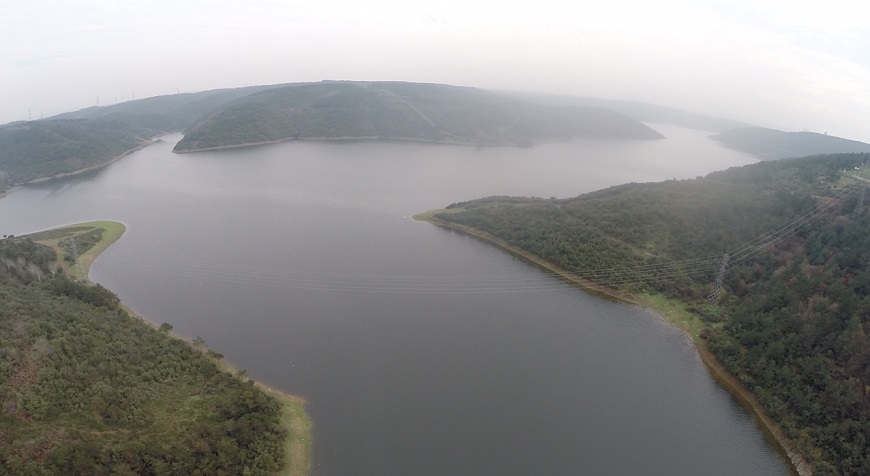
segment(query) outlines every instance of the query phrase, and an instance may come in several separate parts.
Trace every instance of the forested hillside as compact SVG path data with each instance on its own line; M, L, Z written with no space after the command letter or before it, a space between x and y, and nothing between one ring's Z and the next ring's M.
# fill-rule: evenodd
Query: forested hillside
M184 130L215 109L243 96L268 89L269 85L244 88L217 90L196 93L169 95L127 102L111 106L93 107L52 117L44 120L12 123L0 127L0 192L14 184L78 171L92 167L103 165L128 152L149 143L151 138L162 133Z
M543 105L521 100L510 96L476 89L434 84L391 82L330 82L287 85L250 95L228 104L191 128L175 149L180 152L293 139L365 138L370 139L431 141L479 145L531 145L540 141L565 140L574 137L593 137L627 139L660 139L661 135L639 122L607 109Z
M280 404L251 383L219 370L216 353L201 351L134 318L121 308L116 297L104 288L75 282L55 272L56 252L25 238L0 239L0 439L0 475L108 474L179 475L202 474L272 474L285 466L284 445L287 432L279 423Z
M625 139L659 139L662 135L623 114L600 108L545 105L525 101L506 95L474 89L431 84L387 83L321 82L250 87L160 96L108 106L88 108L43 120L12 123L0 127L0 193L12 185L102 165L144 144L161 133L183 130L187 133L175 150L187 151L300 138L356 138L433 141L481 145L531 145L540 141L563 140L578 136Z
M773 129L754 127L745 127L725 131L711 137L722 145L754 155L766 160L808 156L818 154L851 153L870 152L870 144L812 132L786 132Z
M444 223L471 226L562 266L584 280L617 289L626 294L655 293L681 301L702 325L701 337L723 365L749 389L819 474L870 474L870 351L867 340L870 324L870 212L861 197L866 181L853 170L870 161L870 154L843 154L761 163L710 174L699 179L646 184L627 184L565 200L495 197L452 205L436 217ZM719 304L706 303L725 252L730 255Z
M37 179L76 171L104 163L127 152L147 143L152 131L121 122L77 120L19 122L0 127L0 191L3 184L22 183Z

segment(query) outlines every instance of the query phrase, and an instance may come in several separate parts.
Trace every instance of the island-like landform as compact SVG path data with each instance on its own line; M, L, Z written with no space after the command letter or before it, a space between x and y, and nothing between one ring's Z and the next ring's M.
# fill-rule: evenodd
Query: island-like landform
M773 129L756 127L744 127L724 131L710 137L725 146L757 156L763 160L772 160L821 154L870 152L870 144L841 138L813 132L785 132Z
M93 259L124 232L123 224L112 222L89 222L19 237L5 236L0 241L0 451L0 474L17 475L54 474L128 474L151 475L228 474L272 474L305 475L310 472L310 423L300 399L265 388L224 364L220 354L207 348L201 338L189 343L171 335L170 324L153 325L127 311L111 291L83 280Z
M870 224L870 214L865 197L870 154L841 154L764 162L719 172L691 180L622 185L568 199L494 197L454 204L445 209L426 213L416 217L471 234L505 248L567 280L603 294L652 308L691 336L712 374L751 410L801 474L832 475L870 474ZM714 291L721 273L721 294Z

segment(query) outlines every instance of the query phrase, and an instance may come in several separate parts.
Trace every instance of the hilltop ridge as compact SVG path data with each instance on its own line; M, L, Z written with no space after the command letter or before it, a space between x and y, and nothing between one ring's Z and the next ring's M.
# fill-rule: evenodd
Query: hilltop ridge
M527 146L542 142L583 137L648 140L664 138L659 133L637 121L617 112L600 108L565 106L552 106L525 101L503 94L472 88L423 83L328 81L324 82L286 85L246 96L217 109L213 114L192 126L174 149L177 153L296 139L365 139L425 141L475 145L510 145Z

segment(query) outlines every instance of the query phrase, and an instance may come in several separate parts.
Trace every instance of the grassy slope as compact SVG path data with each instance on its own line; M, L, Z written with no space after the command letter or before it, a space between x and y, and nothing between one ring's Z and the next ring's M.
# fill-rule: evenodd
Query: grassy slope
M301 397L286 393L258 382L254 382L255 386L278 401L281 405L280 424L288 431L288 435L284 442L285 460L286 466L278 473L282 476L307 476L311 471L312 464L313 424L305 409L306 401ZM219 367L228 374L239 375L239 371L225 362L220 360Z
M94 221L57 228L27 235L36 242L51 247L57 254L58 258L55 264L67 274L81 280L88 279L90 266L97 257L124 234L126 227L123 223L109 221ZM80 239L101 229L101 239L94 245L84 252L80 252L77 266L72 265L63 259L64 253L60 241L65 239L76 238Z
M285 442L285 453L288 464L281 474L288 476L305 476L310 473L312 460L312 423L304 408L304 401L297 397L281 393L268 389L267 391L281 402L281 423L288 430L289 435Z

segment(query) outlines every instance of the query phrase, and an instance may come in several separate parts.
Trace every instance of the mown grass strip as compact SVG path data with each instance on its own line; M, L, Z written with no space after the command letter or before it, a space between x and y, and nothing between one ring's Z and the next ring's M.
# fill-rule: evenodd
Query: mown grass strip
M118 240L126 231L126 226L122 223L111 221L94 221L70 225L26 235L36 242L51 247L57 254L57 266L69 275L81 280L87 280L90 267L95 259L112 244ZM60 242L66 240L90 234L98 230L102 231L100 239L91 247L79 255L76 267L64 260L65 251Z

